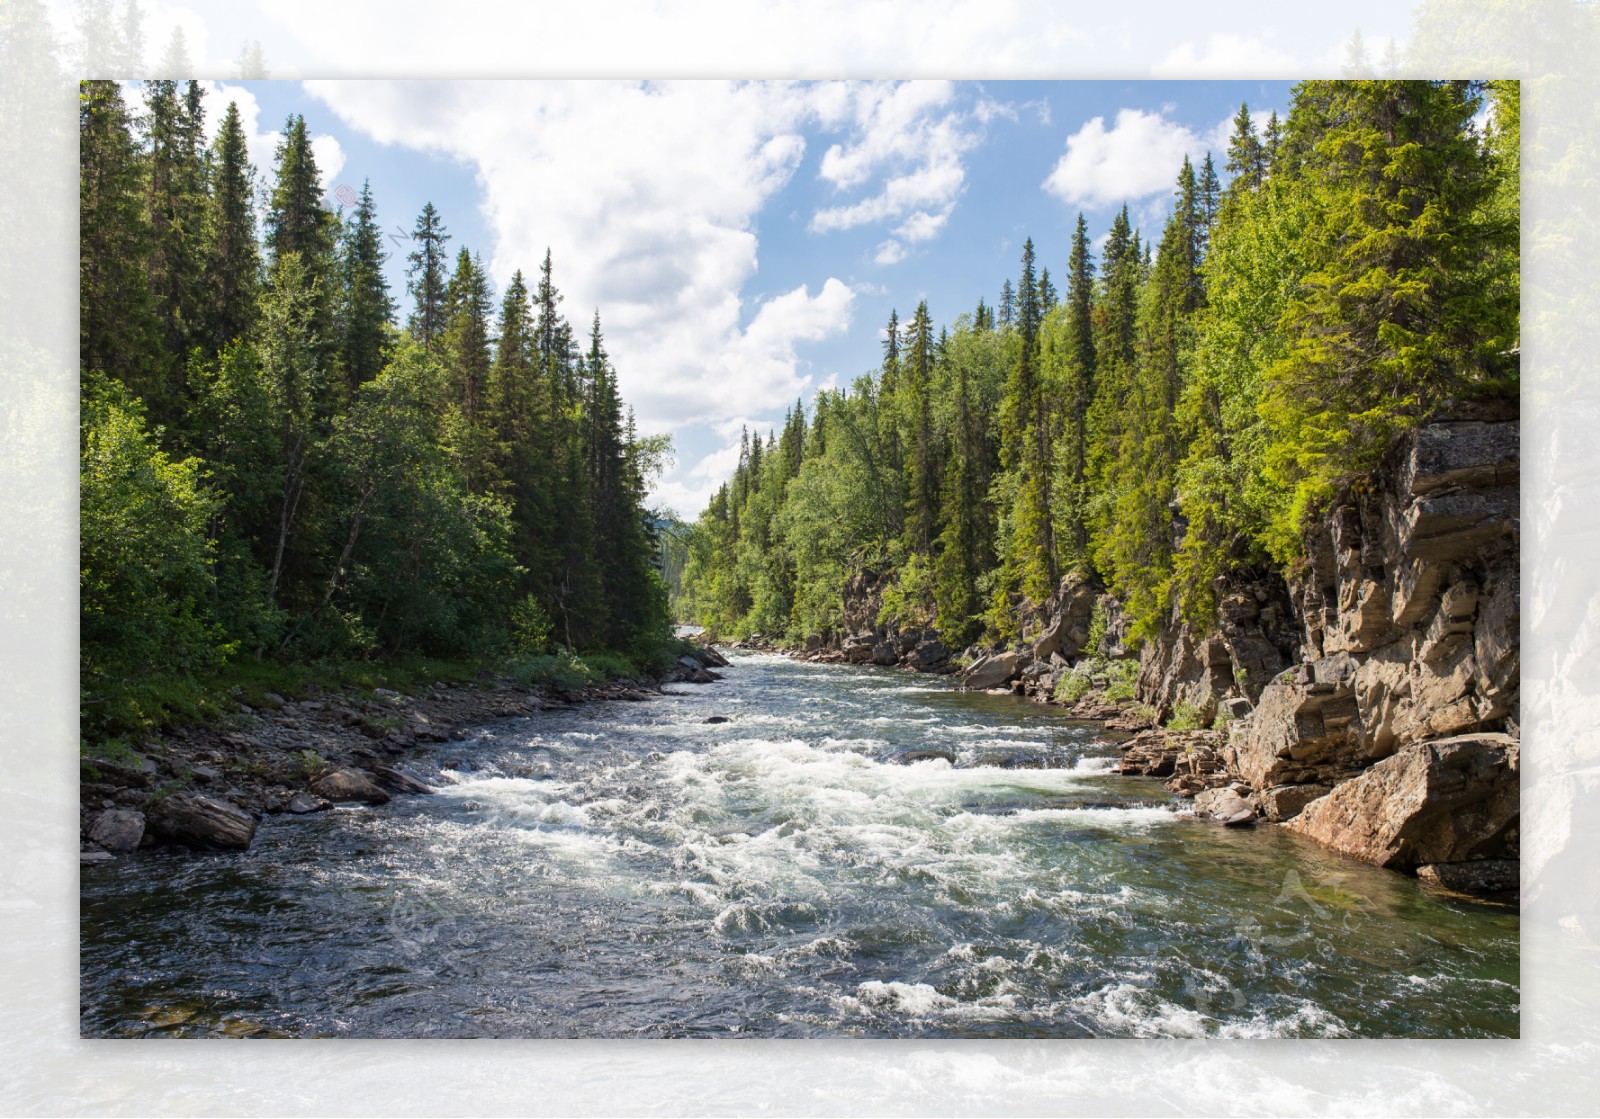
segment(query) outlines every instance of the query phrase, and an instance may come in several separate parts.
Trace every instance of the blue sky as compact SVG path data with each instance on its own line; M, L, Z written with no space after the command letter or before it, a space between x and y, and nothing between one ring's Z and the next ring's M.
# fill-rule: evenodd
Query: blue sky
M848 382L877 364L884 323L893 308L905 319L923 298L940 324L997 295L1004 280L1016 275L1023 240L1032 236L1041 264L1063 277L1072 225L1081 209L1097 241L1124 200L1146 236L1159 236L1181 158L1215 152L1220 172L1232 115L1243 100L1259 118L1288 107L1291 85L1287 81L925 82L734 83L337 81L223 83L213 87L212 118L227 97L240 103L259 170L268 173L277 131L290 113L303 113L313 134L330 206L369 179L388 241L390 285L404 307L405 231L427 200L440 210L453 242L481 254L499 291L516 267L533 274L550 246L568 317L582 330L598 306L625 394L645 431L673 434L676 461L657 487L657 501L693 518L732 466L742 425L765 431L799 398Z

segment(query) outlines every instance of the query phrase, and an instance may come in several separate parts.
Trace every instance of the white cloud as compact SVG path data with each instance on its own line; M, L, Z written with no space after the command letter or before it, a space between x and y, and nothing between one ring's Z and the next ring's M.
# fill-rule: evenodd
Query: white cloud
M1209 35L1203 48L1197 49L1193 42L1184 42L1170 52L1150 70L1154 76L1171 78L1270 77L1294 77L1299 64L1291 54L1270 45L1258 37L1221 32Z
M1066 151L1042 185L1043 189L1070 204L1095 207L1136 201L1171 189L1185 154L1198 163L1206 152L1225 149L1232 122L1229 118L1202 135L1160 114L1130 108L1118 111L1113 127L1107 129L1104 116L1092 118L1066 140Z
M874 223L902 220L894 237L913 242L932 238L950 216L965 184L964 155L982 140L984 124L1001 117L1016 118L1014 107L982 97L969 112L951 108L955 88L946 81L851 85L852 105L831 104L835 117L853 116L854 133L849 142L831 145L820 166L820 176L840 192L862 185L878 172L885 173L880 190L854 202L818 209L809 226L814 233L826 233ZM874 260L881 265L904 259L905 246L891 241L880 245Z

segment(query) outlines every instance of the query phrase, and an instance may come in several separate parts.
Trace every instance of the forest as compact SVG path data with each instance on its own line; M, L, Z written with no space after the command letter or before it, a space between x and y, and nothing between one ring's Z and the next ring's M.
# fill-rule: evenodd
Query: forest
M1369 470L1399 435L1441 410L1516 400L1519 382L1519 83L1377 80L1300 82L1284 118L1257 119L1241 104L1226 153L1179 167L1171 210L1158 240L1140 237L1124 205L1096 251L1082 213L1056 278L1027 241L1016 280L1005 278L997 297L938 325L925 301L904 321L891 314L878 366L849 386L794 405L780 431L746 433L736 473L715 495L690 535L676 612L728 637L758 633L787 644L835 631L850 579L870 574L883 585L881 624L936 628L950 647L1016 641L1021 617L1073 572L1098 580L1124 604L1136 643L1177 617L1207 624L1228 581L1301 561L1301 525L1341 485Z
M365 186L350 211L329 209L303 117L286 121L270 175L257 177L236 107L229 102L208 144L205 88L197 81L153 80L134 86L91 80L80 84L81 726L88 743L206 713L247 687L279 686L290 667L386 664L492 663L524 676L647 669L672 654L667 591L657 571L657 518L646 509L647 488L671 451L668 438L638 436L604 343L598 310L586 334L564 317L548 251L535 277L516 271L497 300L479 255L457 248L431 202L415 220L404 298L388 289L376 202Z

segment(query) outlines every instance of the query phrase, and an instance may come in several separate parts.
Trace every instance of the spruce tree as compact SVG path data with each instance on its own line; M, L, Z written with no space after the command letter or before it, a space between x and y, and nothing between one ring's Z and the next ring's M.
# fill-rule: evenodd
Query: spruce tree
M407 289L415 301L409 323L410 331L427 353L436 353L445 328L447 313L446 289L447 285L444 245L451 239L431 201L424 204L411 236L418 247L406 256L409 263Z
M145 178L118 83L93 80L81 83L79 102L80 207L80 363L83 370L99 370L120 380L142 396L159 394L165 365L159 323L148 277L152 238L145 206Z
M203 287L207 304L205 314L205 347L209 353L219 353L231 340L248 334L256 319L261 264L256 235L253 170L248 160L247 142L235 102L229 103L211 153L211 185L205 228Z
M365 180L357 206L343 229L340 259L341 282L338 327L342 350L342 364L352 397L362 384L375 378L386 364L390 329L395 309L382 268L387 256L383 249L369 182Z

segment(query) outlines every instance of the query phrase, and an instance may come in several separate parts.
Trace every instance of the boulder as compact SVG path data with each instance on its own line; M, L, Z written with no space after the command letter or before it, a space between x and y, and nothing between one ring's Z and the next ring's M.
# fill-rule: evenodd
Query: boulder
M1017 676L1026 663L1024 654L1016 651L1007 651L984 657L969 667L963 678L963 686L970 690L986 690L1004 685Z
M1516 855L1519 806L1519 743L1507 735L1490 733L1453 737L1408 745L1307 806L1284 827L1340 852L1377 865L1400 869L1485 858L1504 858Z
M373 766L372 773L378 784L388 793L401 795L432 795L435 790L429 785L407 773L387 766Z
M111 852L131 852L138 848L145 832L145 816L136 810L118 808L99 813L89 831L88 836L91 841Z
M304 791L294 793L284 805L283 810L291 814L300 815L329 810L332 808L332 802Z
M873 646L871 652L872 663L882 666L891 666L897 664L899 659L899 652L894 642L884 641Z
M1330 786L1319 784L1288 784L1269 787L1258 792L1255 798L1267 820L1273 822L1283 822L1299 814L1307 805L1330 792Z
M921 641L909 654L907 664L921 671L930 671L947 663L950 655L949 651L938 638Z
M311 792L332 802L357 802L371 804L384 804L390 799L389 794L364 772L350 768L339 768L322 775L311 783Z
M1245 826L1253 823L1256 815L1255 808L1232 787L1219 787L1204 791L1196 795L1193 802L1193 810L1197 817L1212 820L1230 826Z
M147 820L147 825L154 836L166 842L202 850L225 849L245 850L252 841L256 825L251 816L231 803L192 793L177 793L161 800L154 805Z
M718 724L727 723L731 721L730 717L721 715L714 715L705 719L703 723L710 724Z
M1455 892L1474 894L1502 894L1519 890L1520 881L1520 859L1489 859L1422 865L1417 868L1418 879Z

